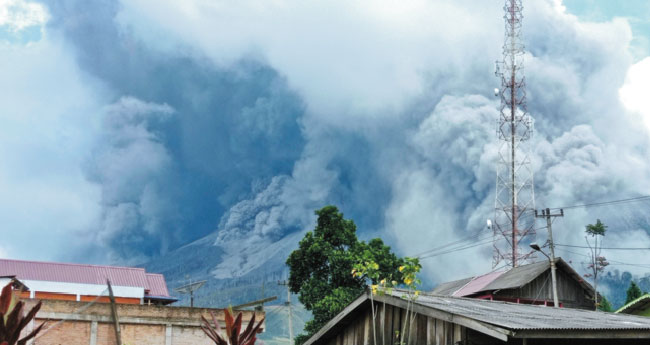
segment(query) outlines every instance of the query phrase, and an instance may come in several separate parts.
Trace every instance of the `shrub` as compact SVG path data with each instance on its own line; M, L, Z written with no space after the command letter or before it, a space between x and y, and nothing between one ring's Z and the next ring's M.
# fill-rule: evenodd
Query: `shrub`
M24 302L19 299L12 289L12 284L10 283L3 288L0 297L0 345L24 345L41 331L45 324L43 323L33 330L23 338L19 339L22 331L36 315L41 306L40 300L25 316L23 312Z
M235 319L228 309L224 309L226 329L225 330L225 337L220 334L222 330L214 313L210 312L212 319L212 324L204 317L202 316L203 325L201 327L208 337L213 340L216 345L254 345L256 340L256 335L259 331L264 319L260 320L255 326L255 313L252 317L245 330L240 333L242 320L242 313L240 312Z

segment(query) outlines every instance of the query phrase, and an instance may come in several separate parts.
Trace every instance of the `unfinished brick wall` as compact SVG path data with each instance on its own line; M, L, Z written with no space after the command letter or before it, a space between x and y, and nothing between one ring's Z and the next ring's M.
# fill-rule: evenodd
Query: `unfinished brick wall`
M83 322L71 321L69 322L63 323L58 326L40 334L33 344L80 345L88 345L90 337L90 322ZM44 320L37 320L34 325L37 326ZM50 326L56 324L55 320L48 323Z
M202 314L210 320L209 311L215 312L220 323L225 328L223 310L200 308L136 305L117 305L123 345L208 345L213 344L200 328L200 318ZM24 331L27 332L45 320L49 319L46 329L32 344L36 345L115 345L115 333L109 305L105 304L94 304L88 307L86 302L44 300L42 308L37 315L37 319ZM253 311L244 311L243 320L249 320L253 316ZM28 308L35 304L36 300L27 300ZM263 316L263 312L255 316L259 321ZM58 324L63 318L67 321ZM244 321L243 328L248 324Z

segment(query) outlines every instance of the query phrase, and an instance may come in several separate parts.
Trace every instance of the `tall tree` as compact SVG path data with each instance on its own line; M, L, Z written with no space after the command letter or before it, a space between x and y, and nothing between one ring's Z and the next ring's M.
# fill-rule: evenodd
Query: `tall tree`
M585 230L586 234L585 239L590 251L590 262L586 265L590 272L584 276L593 279L594 285L594 289L596 292L594 299L595 306L597 309L599 305L598 300L597 285L598 287L598 275L604 271L605 267L609 265L605 257L601 255L602 239L605 235L607 227L598 218L596 224L588 224ZM593 246L590 241L589 236L594 241Z
M300 302L312 312L313 318L305 324L305 332L297 337L294 344L299 345L303 343L363 292L366 286L366 278L351 274L354 266L357 262L364 260L375 263L380 277L389 279L402 280L402 274L398 269L405 264L404 259L397 257L381 239L375 238L366 243L357 239L356 226L352 220L345 219L335 206L327 206L315 212L318 217L317 224L313 231L307 232L299 244L299 248L291 253L286 262L290 269L289 286L292 292L298 293ZM373 284L377 283L376 279L371 279Z
M626 299L625 304L627 304L635 300L643 295L642 291L641 290L637 284L633 281L631 281L629 287L626 292Z
M598 305L598 309L602 311L608 312L612 312L613 311L611 303L608 300L603 294L602 297Z

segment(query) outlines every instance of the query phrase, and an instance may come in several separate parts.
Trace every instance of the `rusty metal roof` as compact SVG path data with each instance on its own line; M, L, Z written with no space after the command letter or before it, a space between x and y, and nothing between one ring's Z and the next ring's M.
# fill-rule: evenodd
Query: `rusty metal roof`
M143 268L63 263L31 261L0 259L0 276L14 276L18 279L23 280L31 280L100 285L106 284L106 279L110 280L113 285L118 286L140 287L150 291L154 291L157 296L169 296L167 288L162 275L145 273Z

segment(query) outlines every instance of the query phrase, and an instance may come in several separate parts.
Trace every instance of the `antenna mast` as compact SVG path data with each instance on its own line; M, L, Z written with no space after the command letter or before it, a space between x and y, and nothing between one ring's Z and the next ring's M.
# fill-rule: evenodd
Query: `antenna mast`
M500 114L497 127L497 132L500 143L497 168L495 212L495 225L493 229L493 268L502 262L514 267L527 260L532 258L533 252L522 253L519 248L528 248L528 243L535 240L535 231L533 173L530 160L530 140L532 133L532 121L527 112L524 70L524 47L521 41L522 13L522 0L505 0L505 41L503 47L503 60L497 62L496 75L501 78L500 99Z

